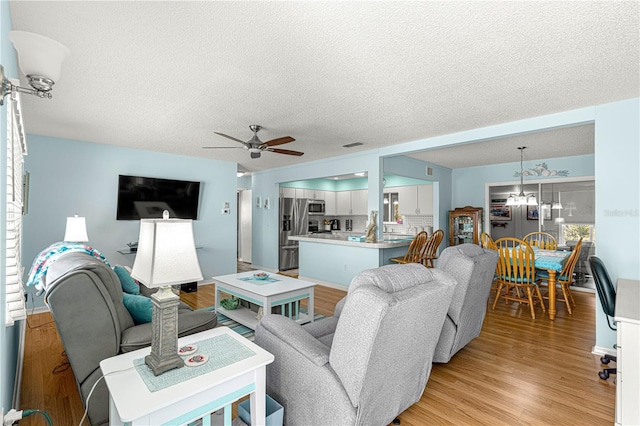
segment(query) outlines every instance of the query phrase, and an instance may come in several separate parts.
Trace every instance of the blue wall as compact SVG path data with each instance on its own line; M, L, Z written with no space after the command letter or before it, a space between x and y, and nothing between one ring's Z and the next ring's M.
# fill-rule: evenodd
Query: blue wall
M640 280L640 172L640 98L602 105L596 107L595 118L596 226L598 235L597 239L596 254L603 260L614 283L619 278ZM611 350L616 340L616 333L609 329L603 312L599 306L596 312L596 345Z
M25 163L25 170L31 173L29 193L29 212L24 218L24 245L23 256L27 271L36 255L47 246L62 239L65 231L66 217L75 214L86 217L90 245L101 251L112 264L133 265L134 255L122 255L116 251L128 248L125 243L138 240L139 221L116 221L117 186L119 174L197 181L201 182L200 201L198 219L193 222L196 245L203 248L197 251L205 280L209 280L212 276L236 272L237 223L236 164L232 163L76 141L27 134L29 154ZM221 213L224 201L230 203L232 213L225 215ZM41 296L34 299L38 305L43 303Z
M452 202L455 207L460 207L469 205L481 207L485 206L485 188L487 183L496 183L513 182L519 188L519 177L514 177L514 172L520 172L520 162L455 169L452 174L453 184ZM543 160L524 161L524 168L527 169L543 162L547 163L549 170L569 170L568 179L579 177L593 177L595 173L594 155L582 155L580 156L566 157ZM524 176L525 186L528 181L540 181L546 179L558 179L558 176Z

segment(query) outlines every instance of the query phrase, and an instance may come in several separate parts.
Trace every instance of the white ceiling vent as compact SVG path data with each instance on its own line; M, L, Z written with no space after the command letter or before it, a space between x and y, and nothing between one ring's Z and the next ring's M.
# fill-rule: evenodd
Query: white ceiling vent
M360 142L356 142L354 143L342 145L345 148L352 148L354 147L363 145L364 144Z

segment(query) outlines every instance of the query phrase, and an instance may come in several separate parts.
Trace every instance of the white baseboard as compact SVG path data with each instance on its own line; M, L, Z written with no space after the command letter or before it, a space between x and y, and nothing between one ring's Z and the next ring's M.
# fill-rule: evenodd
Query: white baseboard
M617 351L615 349L605 348L604 347L594 346L592 349L591 353L593 354L602 356L603 355L610 355L615 356L617 355Z
M45 305L46 306L41 306L30 308L32 309L27 309L27 315L32 315L50 312L49 308Z
M318 279L301 276L297 278L306 281L315 282L316 284L340 290L346 291L348 290L348 286L346 286L329 282L326 282L318 280Z
M260 270L272 273L276 273L280 272L276 269L267 268L262 266L252 264L251 267L252 268L258 270Z

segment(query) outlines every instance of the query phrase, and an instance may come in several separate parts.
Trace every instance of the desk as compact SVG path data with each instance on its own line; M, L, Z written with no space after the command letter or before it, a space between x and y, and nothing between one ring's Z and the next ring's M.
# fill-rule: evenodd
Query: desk
M640 406L638 402L640 398L640 365L638 361L640 357L640 280L617 279L615 321L617 325L616 400L615 425L640 425Z
M170 425L186 424L224 407L224 418L225 426L231 426L231 403L246 395L250 395L252 424L264 425L266 413L266 365L274 361L274 356L226 327L220 327L188 336L179 339L179 347L215 338L230 348L238 348L253 354L209 372L205 372L187 380L151 392L133 363L150 353L150 348L146 348L105 359L99 363L109 391L109 411L110 425ZM169 371L188 375L200 367L185 367ZM138 368L147 368L145 364Z
M562 271L563 268L566 261L571 254L571 252L558 251L552 250L545 250L534 248L534 265L536 269L542 269L548 271L548 295L549 301L548 312L550 320L555 320L556 312L556 273Z

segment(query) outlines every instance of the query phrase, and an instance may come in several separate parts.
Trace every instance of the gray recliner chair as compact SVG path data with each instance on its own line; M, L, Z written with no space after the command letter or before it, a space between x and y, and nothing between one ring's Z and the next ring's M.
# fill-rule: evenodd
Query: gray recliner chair
M256 329L255 342L273 354L276 360L267 367L267 393L284 406L284 423L288 425L387 425L398 415L420 399L431 371L433 355L453 292L455 281L451 275L440 270L428 269L418 263L386 266L362 272L351 281L347 297L337 307L338 315L302 327L290 319L279 315L266 315Z
M101 261L85 253L79 252L69 252L62 255L50 265L46 275L47 291L45 298L53 317L73 372L80 395L84 405L91 389L102 375L99 363L104 359L151 345L151 323L136 325L123 303L123 291L118 277L112 269ZM200 310L195 311L182 302L178 312L179 336L184 336L215 327L217 319L215 312ZM109 424L108 396L108 390L104 381L99 381L89 401L88 416L92 425Z
M461 349L480 334L487 307L487 303L498 259L498 254L495 250L485 249L473 244L464 244L448 247L442 252L436 268L445 271L454 276L457 282L452 301L447 314L434 355L434 362L441 363L446 363Z

